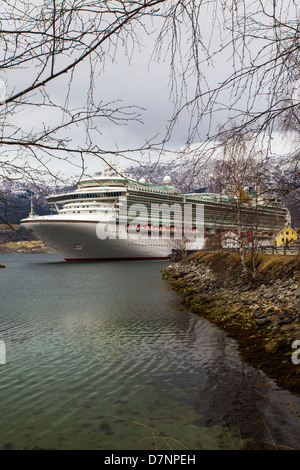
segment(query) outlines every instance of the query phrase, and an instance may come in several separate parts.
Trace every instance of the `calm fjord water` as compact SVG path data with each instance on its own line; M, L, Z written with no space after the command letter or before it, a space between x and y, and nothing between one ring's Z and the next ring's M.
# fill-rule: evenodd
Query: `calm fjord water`
M211 324L186 310L180 303L180 298L161 277L161 269L167 264L162 262L128 262L67 264L54 255L1 255L0 262L7 266L1 270L0 340L6 344L6 364L0 365L0 449L103 449L107 450L158 449L231 449L246 446L253 448L300 448L299 398L279 389L259 371L246 365L241 361L235 341Z

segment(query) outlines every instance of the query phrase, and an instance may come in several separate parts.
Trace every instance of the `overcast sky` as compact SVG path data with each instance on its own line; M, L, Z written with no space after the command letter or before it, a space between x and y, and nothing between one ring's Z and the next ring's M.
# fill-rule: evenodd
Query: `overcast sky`
M139 148L152 138L156 143L164 138L168 123L173 113L173 104L170 98L170 55L166 54L165 61L163 55L169 51L163 50L159 63L150 60L154 45L153 37L140 31L140 48L136 46L129 62L121 46L117 51L113 63L108 60L103 71L95 79L95 99L105 103L120 100L120 106L136 106L140 108L140 122L130 122L126 125L116 125L105 119L98 119L97 131L91 134L94 142L102 149L113 150L123 150ZM210 87L214 86L232 74L232 62L229 58L232 51L220 53L213 67L205 62L200 62L200 66ZM58 117L50 108L38 109L31 107L24 113L20 113L15 119L15 124L21 128L29 132L43 122L47 125L54 124ZM89 81L89 66L86 60L78 69L74 75L70 100L74 107L82 105L86 99ZM189 116L183 112L166 146L171 151L185 146L188 138ZM32 69L28 68L20 71L13 71L5 78L10 89L17 91L30 82ZM66 95L67 76L49 84L47 90L58 103L63 103ZM202 37L210 37L213 45L219 33L213 31L212 17L208 14L200 17ZM229 112L221 111L215 114L211 123L212 132L216 131L219 125L225 124ZM198 126L199 135L195 137L194 144L206 140L208 125L208 119ZM98 160L87 158L87 172L91 174L102 169L102 163ZM80 145L86 137L78 127L68 133L76 144ZM279 153L287 149L281 138L274 138L274 152ZM64 163L55 162L54 166L68 172L77 172L76 168L70 167ZM193 96L195 80L191 73L187 89L188 97ZM221 104L227 104L234 98L225 93L220 96ZM189 45L181 38L182 54L187 53ZM135 159L140 159L139 154L127 154ZM240 105L248 97L240 96ZM217 41L214 48L218 48Z
M129 122L125 124L116 125L105 118L97 121L97 131L91 134L101 149L122 150L137 149L153 138L155 142L160 142L165 136L168 124L173 114L174 106L170 98L170 69L167 63L158 63L150 60L153 44L149 43L149 38L145 36L145 44L141 44L142 51L136 49L130 63L121 51L115 58L114 63L107 63L104 70L95 80L95 99L106 103L118 101L118 106L136 106L139 117L139 122ZM14 123L24 130L29 131L35 127L39 128L42 121L47 125L55 124L58 115L49 108L42 109L30 108L16 116ZM87 64L82 64L74 76L71 92L71 103L74 108L82 106L86 99L89 82L89 69ZM188 124L186 119L182 116L167 145L168 149L176 149L186 145ZM67 77L63 77L50 85L46 88L57 103L64 103L66 92ZM31 80L30 68L21 72L10 72L8 82L17 90L25 85L26 79ZM72 138L75 144L81 145L86 137L83 130L76 128L69 132L68 136ZM88 158L88 167L91 171L99 171L102 163L94 159ZM63 170L74 171L63 163L59 164ZM134 159L139 158L139 154L129 154ZM128 110L133 112L134 108Z

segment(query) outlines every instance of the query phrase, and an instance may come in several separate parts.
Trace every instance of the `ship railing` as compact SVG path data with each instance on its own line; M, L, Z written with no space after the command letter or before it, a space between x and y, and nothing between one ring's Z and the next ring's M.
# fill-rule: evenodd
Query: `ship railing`
M257 253L267 254L276 255L274 254L287 255L296 255L300 256L300 246L261 246L255 248ZM198 251L209 253L231 253L229 252L235 253L239 252L239 248L229 247L231 248L204 248ZM253 251L252 248L246 248L245 251L250 253Z

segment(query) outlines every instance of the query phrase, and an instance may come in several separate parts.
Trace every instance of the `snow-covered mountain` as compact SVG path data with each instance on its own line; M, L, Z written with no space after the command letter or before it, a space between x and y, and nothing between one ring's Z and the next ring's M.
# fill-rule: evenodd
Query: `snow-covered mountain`
M221 158L220 152L216 151L210 146L202 147L199 151L199 146L195 146L181 150L175 153L166 153L154 163L140 163L126 167L126 174L137 180L142 178L157 184L163 184L164 176L169 176L171 180L171 185L177 188L182 192L193 192L205 189L209 192L214 192L215 170L216 161ZM61 175L59 180L52 180L47 175L40 180L28 182L21 180L12 181L4 178L0 182L0 218L8 220L12 223L17 223L29 214L31 200L33 196L35 211L40 214L50 213L51 209L47 204L45 199L47 195L66 191L74 188L76 183L80 177L79 175ZM295 185L299 177L292 166L282 156L272 155L268 159L270 169L267 184L274 187L280 174L282 181L295 181ZM295 218L297 218L297 209L292 209Z

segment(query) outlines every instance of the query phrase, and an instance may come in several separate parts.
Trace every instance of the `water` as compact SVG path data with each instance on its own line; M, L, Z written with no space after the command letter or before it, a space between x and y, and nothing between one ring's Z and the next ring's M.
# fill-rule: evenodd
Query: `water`
M180 302L180 298L160 276L165 262L124 262L67 264L54 255L1 255L0 262L7 267L1 271L0 339L6 344L6 364L0 365L0 449L86 449L127 450L277 448L300 448L299 397L280 389L261 372L243 363L239 355L236 342L214 326L185 309Z

